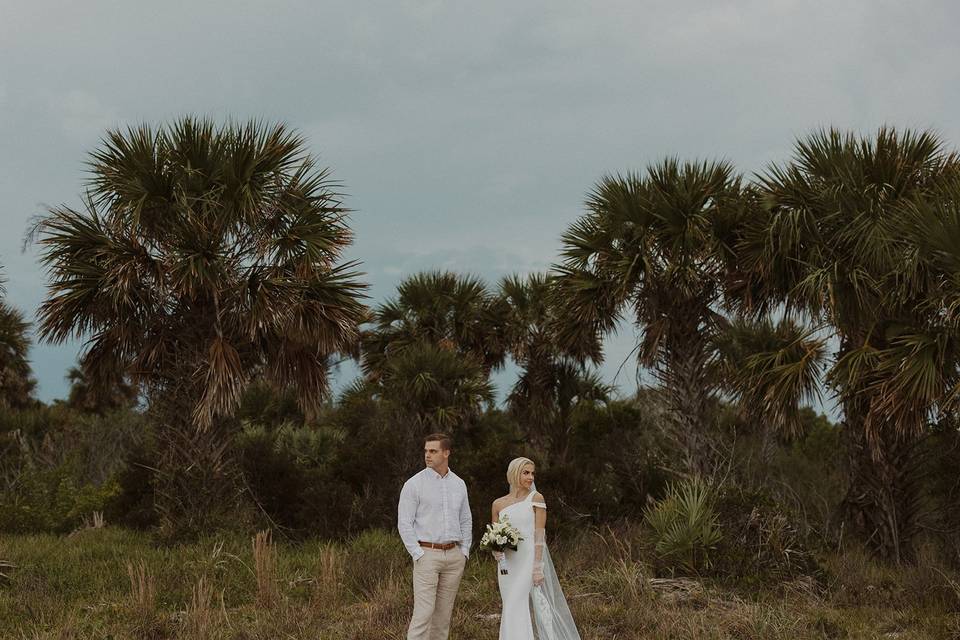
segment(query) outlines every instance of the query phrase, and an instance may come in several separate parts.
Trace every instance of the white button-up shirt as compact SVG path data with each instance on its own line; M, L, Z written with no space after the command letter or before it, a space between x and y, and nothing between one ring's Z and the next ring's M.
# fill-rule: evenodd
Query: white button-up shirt
M415 561L425 553L419 542L445 543L456 542L465 556L469 558L469 550L472 543L472 518L468 500L467 489L463 480L450 470L443 476L428 467L406 481L401 492L398 507L398 530L405 546Z

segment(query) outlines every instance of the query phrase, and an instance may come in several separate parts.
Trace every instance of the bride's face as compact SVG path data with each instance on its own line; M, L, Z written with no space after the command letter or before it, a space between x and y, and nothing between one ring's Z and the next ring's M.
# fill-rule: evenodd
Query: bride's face
M521 469L520 476L520 486L526 490L530 490L535 480L535 467L532 465L526 465Z

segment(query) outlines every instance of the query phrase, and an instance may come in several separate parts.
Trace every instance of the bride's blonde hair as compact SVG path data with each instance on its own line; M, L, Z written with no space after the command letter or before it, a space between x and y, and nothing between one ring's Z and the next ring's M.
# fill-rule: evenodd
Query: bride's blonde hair
M506 476L511 489L519 485L520 477L523 467L527 465L535 467L535 463L527 457L517 457L509 463Z

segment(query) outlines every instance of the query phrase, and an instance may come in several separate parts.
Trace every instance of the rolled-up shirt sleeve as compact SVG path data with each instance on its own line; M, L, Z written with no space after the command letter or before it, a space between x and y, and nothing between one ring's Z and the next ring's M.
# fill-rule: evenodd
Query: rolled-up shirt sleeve
M466 557L469 558L470 550L472 543L472 518L466 486L467 485L463 484L464 497L461 503L460 515L461 545L461 550Z
M414 561L425 554L418 541L414 526L417 509L419 501L418 488L415 479L411 479L404 484L400 496L398 506L398 531L404 545Z

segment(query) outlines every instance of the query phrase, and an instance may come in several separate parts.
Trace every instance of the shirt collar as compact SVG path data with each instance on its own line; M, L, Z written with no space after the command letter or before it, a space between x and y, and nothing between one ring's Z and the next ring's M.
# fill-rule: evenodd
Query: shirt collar
M457 477L453 473L452 469L448 468L448 471L445 477L441 475L433 469L429 467L426 467L425 470L430 477L438 479L444 479L448 477Z

